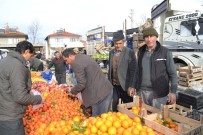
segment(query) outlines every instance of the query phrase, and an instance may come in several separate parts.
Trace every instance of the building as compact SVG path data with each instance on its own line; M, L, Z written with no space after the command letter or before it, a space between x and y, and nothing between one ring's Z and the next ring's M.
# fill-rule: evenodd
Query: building
M16 46L17 43L21 41L26 40L28 39L28 35L21 32L19 32L17 27L13 28L8 27L10 26L6 26L2 28L0 28L0 48L2 49L6 49L13 50Z
M83 48L84 46L80 39L81 39L81 35L76 34L68 32L65 31L65 29L61 29L59 30L58 30L54 33L49 35L45 38L46 42L46 58L48 58L52 57L54 52L57 51L63 52L64 48L75 48L75 47L79 48Z

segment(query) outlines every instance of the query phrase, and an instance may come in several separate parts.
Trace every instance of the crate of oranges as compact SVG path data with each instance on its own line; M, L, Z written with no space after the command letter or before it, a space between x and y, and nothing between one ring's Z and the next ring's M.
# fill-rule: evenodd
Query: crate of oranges
M195 121L191 119L178 114L170 111L168 110L167 106L163 106L162 109L163 110L159 113L155 113L148 115L144 116L143 119L145 125L159 132L164 135L192 135L196 134L197 135L201 135L203 132L203 125L199 123L193 122Z
M160 112L162 111L151 106L145 104L141 102L141 98L138 96L137 96L133 98L133 102L127 103L121 103L121 100L119 100L119 103L117 107L118 111L126 114L130 117L132 118L136 117L140 117L141 118L146 115L149 114L159 112Z

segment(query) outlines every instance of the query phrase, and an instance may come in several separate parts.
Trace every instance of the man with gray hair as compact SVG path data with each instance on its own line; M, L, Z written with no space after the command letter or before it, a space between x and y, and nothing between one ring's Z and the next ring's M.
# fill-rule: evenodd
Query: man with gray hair
M109 56L109 67L108 78L113 85L114 86L113 93L112 110L116 112L119 99L120 98L125 103L132 102L133 100L132 96L135 94L135 81L134 76L136 69L136 60L134 51L129 48L125 47L124 44L125 43L124 36L122 31L118 31L113 33L113 38L114 46L115 48L110 51Z

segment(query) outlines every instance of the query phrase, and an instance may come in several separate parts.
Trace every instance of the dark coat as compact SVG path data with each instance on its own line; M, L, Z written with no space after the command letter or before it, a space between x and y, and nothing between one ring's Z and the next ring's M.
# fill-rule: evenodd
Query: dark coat
M99 66L96 62L96 61L86 55L78 54L75 59L73 63L70 64L76 76L77 84L71 91L71 93L76 94L80 92L81 92L83 101L83 104L87 107L91 106L97 103L102 100L109 94L112 89L113 91L113 87L111 84L102 72Z
M122 51L120 55L118 66L118 77L120 84L124 91L127 91L129 87L135 88L135 82L136 80L134 79L136 68L136 60L134 51L126 47L123 47ZM112 83L112 71L113 61L113 57L115 50L116 49L114 49L110 51L109 58L109 67L108 78Z
M152 88L154 92L154 96L157 98L163 97L169 94L169 82L171 82L171 91L172 93L176 93L177 89L177 74L175 66L171 52L165 47L163 46L157 41L157 45L151 57L151 76ZM139 49L138 58L138 62L137 83L137 88L139 91L142 81L142 73L144 73L144 71L142 71L142 59L144 54L146 50L147 45L145 43L145 45L140 48Z
M0 121L17 120L15 119L23 118L26 106L30 104L37 104L41 103L42 98L38 95L34 96L34 95L29 94L31 87L31 77L29 68L26 66L26 62L25 58L18 53L14 51L10 51L7 57L3 59L0 63L0 114Z

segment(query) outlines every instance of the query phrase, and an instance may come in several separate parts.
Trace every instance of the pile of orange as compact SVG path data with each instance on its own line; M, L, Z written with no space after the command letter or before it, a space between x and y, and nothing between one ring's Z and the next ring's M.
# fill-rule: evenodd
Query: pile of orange
M35 132L35 135L41 135L40 133L49 131L49 135L53 133L49 130L51 126L52 127L56 127L54 129L57 129L57 133L59 128L59 124L60 126L61 124L69 128L70 124L69 122L67 126L67 123L64 121L69 121L73 119L74 117L78 117L83 120L85 117L80 107L81 105L79 101L74 96L60 90L61 89L58 89L47 92L43 94L46 95L46 99L44 103L43 102L43 107L34 110L32 105L31 107L31 104L26 111L23 119L25 128L25 131L27 135L33 135ZM38 133L37 129L40 130ZM55 135L55 130L53 130ZM46 127L50 127L49 128L44 128ZM62 126L61 129L63 129Z
M165 118L167 119L157 119L154 121L169 128L173 129L174 131L178 131L178 127L177 123L170 118Z
M132 108L133 109L129 110L137 115L140 114L140 107L132 106Z
M99 117L91 117L88 119L86 121L87 128L83 134L86 135L154 135L154 131L150 128L146 126L142 126L141 121L139 117L134 117L132 120L128 115L118 112L109 112L103 114ZM72 133L69 135L77 135L73 133Z

